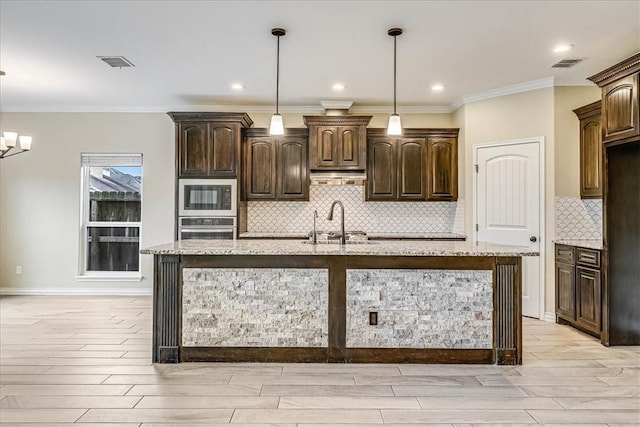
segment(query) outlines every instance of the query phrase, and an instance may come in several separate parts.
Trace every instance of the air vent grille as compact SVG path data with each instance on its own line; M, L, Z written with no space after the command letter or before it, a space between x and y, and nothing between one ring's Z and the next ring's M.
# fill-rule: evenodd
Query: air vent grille
M114 68L119 68L136 67L133 63L122 56L98 56L98 58L103 61L110 66Z
M581 62L584 59L563 59L556 63L556 64L552 65L552 68L570 68Z

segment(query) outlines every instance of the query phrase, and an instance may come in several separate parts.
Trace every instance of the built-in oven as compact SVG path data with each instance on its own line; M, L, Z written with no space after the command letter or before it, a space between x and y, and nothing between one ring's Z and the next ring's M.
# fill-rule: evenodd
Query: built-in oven
M228 240L236 238L236 217L179 217L178 240Z
M204 217L208 216L213 217L237 217L237 179L180 179L178 193L178 217L195 216Z

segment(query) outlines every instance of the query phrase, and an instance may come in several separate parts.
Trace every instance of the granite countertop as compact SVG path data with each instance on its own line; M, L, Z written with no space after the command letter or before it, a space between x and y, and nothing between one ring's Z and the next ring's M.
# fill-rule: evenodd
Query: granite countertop
M454 233L367 233L367 237L370 239L426 239L466 239L466 235ZM271 232L246 232L239 235L239 239L303 239L307 238L308 233L293 233Z
M585 248L601 250L603 249L603 241L600 239L560 239L554 241L554 243Z
M320 243L316 245L312 245L305 241L267 240L248 239L244 240L189 240L173 242L141 250L141 254L188 255L360 255L383 256L539 256L538 252L527 247L509 246L463 241L377 241L365 243L353 243L342 246L334 243Z

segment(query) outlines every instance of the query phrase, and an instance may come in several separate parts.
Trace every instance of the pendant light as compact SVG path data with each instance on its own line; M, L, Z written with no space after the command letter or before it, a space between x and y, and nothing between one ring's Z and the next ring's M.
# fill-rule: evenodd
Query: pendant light
M276 109L275 114L273 114L271 118L269 134L272 135L284 135L284 126L282 117L279 113L279 72L280 42L280 37L286 35L286 30L281 28L273 28L271 31L272 35L277 36L277 61L276 84Z
M400 28L392 28L388 30L388 35L394 37L394 58L393 75L394 73L393 82L394 86L393 105L393 114L389 118L387 130L387 135L402 135L402 128L400 116L397 114L396 107L396 41L396 37L402 34L403 30Z

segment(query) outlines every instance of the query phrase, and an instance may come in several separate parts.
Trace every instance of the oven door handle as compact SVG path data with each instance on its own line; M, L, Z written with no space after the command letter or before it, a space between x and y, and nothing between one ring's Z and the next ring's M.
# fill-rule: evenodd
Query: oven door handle
M236 230L233 228L219 228L213 229L209 228L191 229L186 229L182 228L179 232L186 233L223 233L233 232Z

